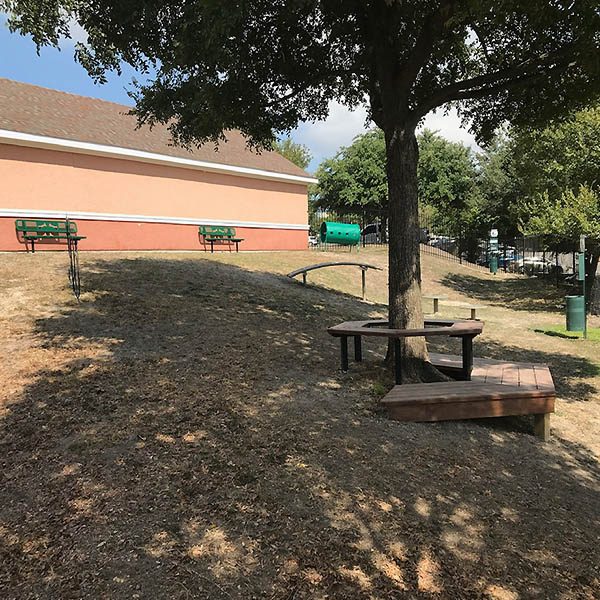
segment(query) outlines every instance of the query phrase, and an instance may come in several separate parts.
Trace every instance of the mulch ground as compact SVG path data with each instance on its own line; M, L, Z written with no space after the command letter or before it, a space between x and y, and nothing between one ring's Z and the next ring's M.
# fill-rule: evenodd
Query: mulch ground
M530 421L525 418L426 424L392 423L377 409L377 397L386 379L377 360L383 350L375 343L367 343L367 361L343 377L338 371L338 344L324 332L330 323L377 314L381 307L317 287L295 285L279 275L193 255L83 254L83 300L78 306L66 287L65 253L0 256L0 411L0 598L302 599L406 598L589 599L600 597L600 464L594 449L600 430L595 391L589 382L579 398L577 380L558 374L566 398L558 407L577 427L559 427L550 443L541 443L529 433ZM514 354L517 350L492 331L481 347L488 354ZM593 377L593 365L580 356L580 377Z

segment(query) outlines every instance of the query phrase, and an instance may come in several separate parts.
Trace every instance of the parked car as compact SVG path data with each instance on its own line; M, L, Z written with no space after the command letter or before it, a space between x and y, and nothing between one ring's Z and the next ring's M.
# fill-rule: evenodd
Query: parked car
M511 270L515 271L521 274L534 274L550 272L552 270L553 264L549 261L541 257L527 257L521 258L513 262Z
M381 243L383 240L383 234L384 232L381 223L372 223L367 225L362 229L361 234L361 239L363 244L372 244ZM387 230L386 233L385 231L387 238Z

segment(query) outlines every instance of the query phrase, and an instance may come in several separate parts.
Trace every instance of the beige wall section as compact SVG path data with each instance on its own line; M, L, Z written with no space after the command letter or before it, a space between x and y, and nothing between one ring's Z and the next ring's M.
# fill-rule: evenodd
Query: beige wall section
M285 183L125 160L11 145L0 144L0 174L2 185L0 208L105 213L215 220L226 220L307 225L307 184Z

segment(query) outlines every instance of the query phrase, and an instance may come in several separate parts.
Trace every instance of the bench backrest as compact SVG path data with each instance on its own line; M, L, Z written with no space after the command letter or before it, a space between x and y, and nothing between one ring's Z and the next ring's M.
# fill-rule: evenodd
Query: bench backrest
M202 236L206 237L221 238L233 238L236 236L236 232L235 228L226 226L199 226L199 232Z
M77 224L73 221L38 220L32 219L17 219L15 222L16 231L26 234L38 234L42 236L63 236L72 235L77 233Z

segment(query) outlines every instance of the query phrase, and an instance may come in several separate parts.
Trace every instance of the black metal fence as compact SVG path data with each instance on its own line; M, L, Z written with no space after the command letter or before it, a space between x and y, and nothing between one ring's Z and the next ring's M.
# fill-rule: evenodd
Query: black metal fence
M522 236L510 237L501 235L498 241L498 267L500 271L555 278L557 283L574 277L577 248L557 244L550 237L532 236ZM420 217L420 239L422 252L476 268L488 271L492 254L488 230L485 236L455 219L445 220L438 215L423 213ZM320 210L312 213L309 220L309 244L312 249L336 251L343 249L352 251L349 247L320 241L320 227L324 220L345 223L358 223L361 229L361 246L378 246L387 245L387 219L385 214L375 212L353 213L340 213L328 210Z
M387 222L385 216L381 213L374 212L352 213L340 213L328 210L320 210L311 213L309 220L309 245L311 249L330 250L348 249L348 246L343 246L339 244L327 243L320 242L320 229L321 225L324 221L328 221L342 223L355 223L359 225L361 230L361 237L360 242L361 246L372 245L387 245Z

